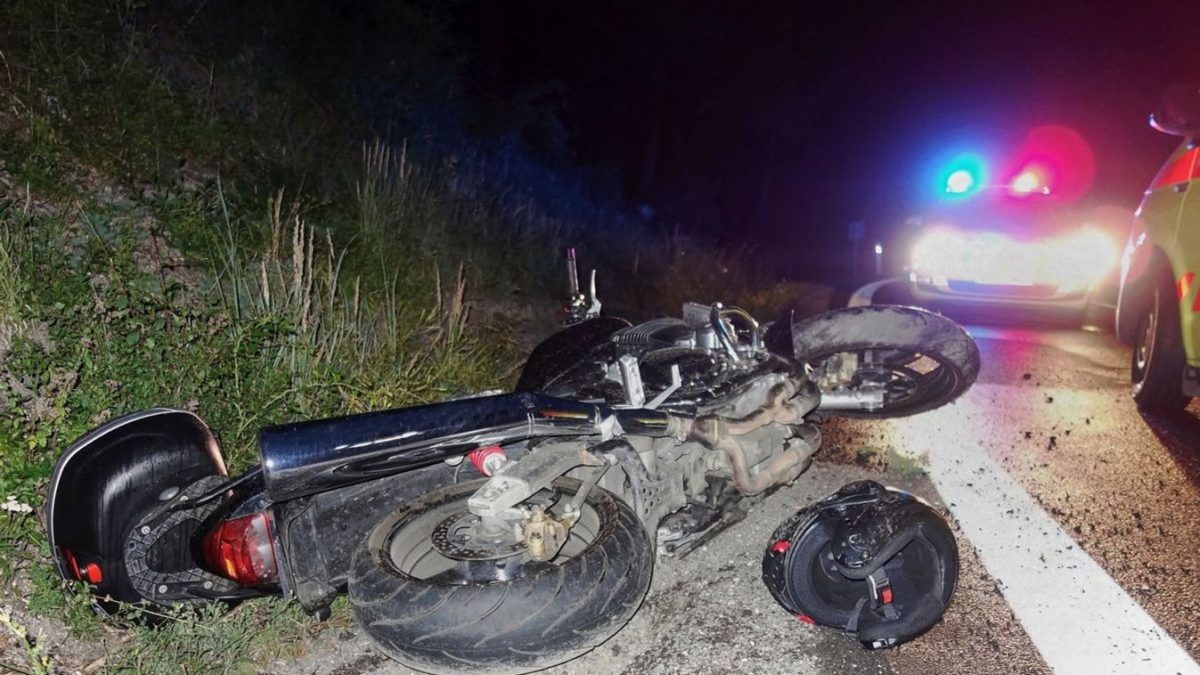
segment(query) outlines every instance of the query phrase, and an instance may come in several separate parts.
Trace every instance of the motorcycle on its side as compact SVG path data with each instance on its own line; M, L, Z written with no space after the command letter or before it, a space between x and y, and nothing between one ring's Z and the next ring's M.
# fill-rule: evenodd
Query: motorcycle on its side
M67 449L55 467L47 503L50 548L62 576L89 584L98 610L116 614L127 602L167 606L282 594L321 616L339 593L346 593L359 625L389 657L427 672L526 672L570 660L610 638L634 615L648 589L655 559L683 556L741 518L761 495L794 480L807 468L822 439L815 421L824 416L884 418L920 413L948 403L968 389L979 370L979 352L963 328L937 314L910 307L876 306L836 310L764 327L747 312L719 304L686 304L679 318L659 318L637 324L600 314L593 278L590 298L580 291L572 252L566 326L532 350L514 392L483 395L422 406L286 424L260 430L260 464L237 477L228 476L215 434L193 413L161 407L124 416L90 432ZM863 604L835 587L863 588L887 561L879 559L874 570L850 570L821 598L840 616ZM832 526L812 548L813 561L844 544ZM861 536L853 549L863 561Z

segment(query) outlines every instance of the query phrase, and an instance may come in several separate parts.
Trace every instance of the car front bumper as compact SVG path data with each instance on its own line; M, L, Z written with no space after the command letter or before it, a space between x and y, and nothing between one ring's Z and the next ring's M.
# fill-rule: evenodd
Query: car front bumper
M1066 312L1081 312L1086 309L1090 295L1087 289L1061 290L1058 286L1050 284L1017 285L985 284L963 280L924 277L914 274L909 276L913 299L918 302L951 302L957 304L984 305L1018 308L1056 309Z

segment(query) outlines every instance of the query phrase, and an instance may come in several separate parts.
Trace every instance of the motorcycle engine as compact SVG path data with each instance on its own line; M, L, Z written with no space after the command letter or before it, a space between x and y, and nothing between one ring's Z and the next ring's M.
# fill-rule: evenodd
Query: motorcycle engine
M785 382L808 385L805 367L765 346L763 331L755 319L740 309L687 303L680 318L658 318L634 325L614 317L593 317L573 323L541 343L527 361L516 389L622 408L654 409L694 420L713 415L739 420L770 405L772 392ZM727 448L718 450L698 439L625 435L621 441L629 446L622 463L626 470L607 472L599 485L632 504L646 530L655 534L660 552L666 555L684 555L721 529L743 517L742 494L733 477L736 469L743 483L767 470L781 482L804 469L805 461L819 447L819 432L811 425L797 420L793 423L765 423L727 442ZM791 451L783 470L765 467ZM798 404L812 404L813 393L806 390Z
M660 409L703 413L717 407L767 372L783 372L792 368L791 364L773 355L762 346L757 322L740 310L725 310L743 318L739 326L725 317L720 319L729 342L723 342L710 306L688 303L684 306L683 318L658 318L621 329L612 334L603 371L603 381L590 383L608 403L640 404L636 395L631 398L631 390L640 385L645 401L654 401ZM638 372L634 375L629 372L634 363ZM667 393L665 400L655 400Z

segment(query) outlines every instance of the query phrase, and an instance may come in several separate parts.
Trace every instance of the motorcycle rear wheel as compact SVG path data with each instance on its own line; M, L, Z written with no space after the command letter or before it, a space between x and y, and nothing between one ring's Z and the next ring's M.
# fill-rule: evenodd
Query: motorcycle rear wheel
M827 414L844 417L867 418L886 418L907 416L930 410L952 402L974 383L980 369L980 354L972 337L958 324L938 314L917 308L901 306L874 305L831 310L796 322L792 327L794 357L819 371L829 359L852 353L861 363L854 382L873 380L872 384L885 389L883 405L879 409L829 410Z
M545 668L575 658L607 640L633 616L649 588L654 555L650 540L632 510L612 494L593 487L560 555L546 563L521 562L513 557L465 562L446 557L432 539L438 530L445 536L445 523L467 513L466 501L484 482L479 479L442 488L390 514L377 524L355 552L348 583L348 597L359 624L388 656L417 670L434 673L522 673ZM564 504L579 488L580 482L562 477L554 482L555 504Z

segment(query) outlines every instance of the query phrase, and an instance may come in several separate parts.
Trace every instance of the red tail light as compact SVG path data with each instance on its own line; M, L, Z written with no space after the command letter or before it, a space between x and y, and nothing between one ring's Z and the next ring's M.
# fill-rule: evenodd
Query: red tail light
M279 573L268 519L265 513L258 513L236 519L223 521L204 538L204 554L209 567L215 572L246 586L258 585L274 581Z

